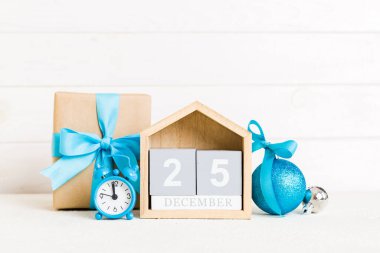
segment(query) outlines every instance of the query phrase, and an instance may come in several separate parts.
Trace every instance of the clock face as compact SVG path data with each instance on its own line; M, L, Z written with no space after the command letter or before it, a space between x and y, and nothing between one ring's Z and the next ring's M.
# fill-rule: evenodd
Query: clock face
M133 201L132 198L132 193L130 187L124 182L120 180L115 179L113 180L108 180L103 182L98 188L96 195L96 200L98 208L103 212L110 215L118 215L126 211L130 206Z

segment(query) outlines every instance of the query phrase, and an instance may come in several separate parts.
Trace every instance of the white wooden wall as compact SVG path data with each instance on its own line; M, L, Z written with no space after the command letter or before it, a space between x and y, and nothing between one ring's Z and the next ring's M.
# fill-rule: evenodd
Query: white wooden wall
M376 0L196 0L189 1L179 0L108 0L1 0L0 5L0 193L37 193L50 191L49 181L39 174L40 170L50 164L50 139L52 128L53 94L58 90L85 92L135 92L151 94L153 101L153 123L194 100L199 100L243 126L252 118L260 121L270 141L294 139L300 144L293 160L303 171L309 184L321 185L330 191L355 191L380 190L379 146L380 138L380 2ZM262 156L255 156L256 164Z

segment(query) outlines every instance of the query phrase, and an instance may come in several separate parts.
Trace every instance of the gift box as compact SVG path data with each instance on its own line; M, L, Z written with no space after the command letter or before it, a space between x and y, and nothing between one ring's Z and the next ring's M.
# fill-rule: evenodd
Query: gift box
M110 150L110 145L117 142L119 150L123 149L123 142L127 146L129 141L139 141L138 133L151 125L151 100L149 95L141 94L87 94L79 93L57 92L54 100L53 154L54 168L48 168L44 173L53 180L53 208L58 209L86 209L91 208L93 181L97 174L95 166L99 166L99 155L101 151ZM61 143L64 136L66 143ZM139 156L137 149L134 155ZM106 154L103 159L109 159ZM89 152L83 149L91 149ZM85 168L77 168L81 166Z

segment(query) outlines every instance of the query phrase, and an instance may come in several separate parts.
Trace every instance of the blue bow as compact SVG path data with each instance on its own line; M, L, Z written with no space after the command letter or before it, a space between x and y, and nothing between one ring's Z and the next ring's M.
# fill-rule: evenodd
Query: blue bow
M103 139L95 134L78 132L67 128L61 129L60 133L54 134L53 141L53 155L61 158L52 165L41 172L44 175L48 177L52 180L52 188L55 190L60 187L79 173L85 169L95 160L92 188L91 196L93 194L97 185L104 176L112 172L114 167L114 162L124 176L127 177L137 192L139 192L139 169L136 157L140 157L140 150L139 146L140 140L139 134L131 135L115 139L112 138L116 125L119 109L119 95L113 94L96 94L96 104L99 127L102 133ZM90 208L94 208L93 198L91 197L90 206Z
M281 215L281 209L276 198L273 187L272 182L272 167L274 159L278 156L284 158L291 158L297 148L297 144L295 141L291 140L279 143L272 144L272 143L266 141L263 131L261 127L257 121L251 120L248 125L248 129L252 134L252 153L264 147L265 152L263 161L261 165L260 178L261 191L266 202L271 209L277 214ZM259 130L259 134L256 134L251 128L252 125L256 126Z

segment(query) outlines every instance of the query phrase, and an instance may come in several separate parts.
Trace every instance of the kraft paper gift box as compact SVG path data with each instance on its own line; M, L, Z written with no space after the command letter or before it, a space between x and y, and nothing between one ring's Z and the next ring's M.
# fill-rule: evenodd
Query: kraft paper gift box
M54 113L54 125L53 129L54 133L59 133L62 128L68 128L78 132L91 133L95 134L102 138L102 134L99 126L97 113L96 98L96 94L58 92L55 94ZM112 138L114 139L133 134L137 134L142 130L150 126L151 120L151 99L149 95L141 94L119 94L119 110L115 129ZM94 167L94 160L89 166L57 189L53 191L53 207L56 209L86 209L90 207L90 200ZM53 158L54 162L60 158Z

